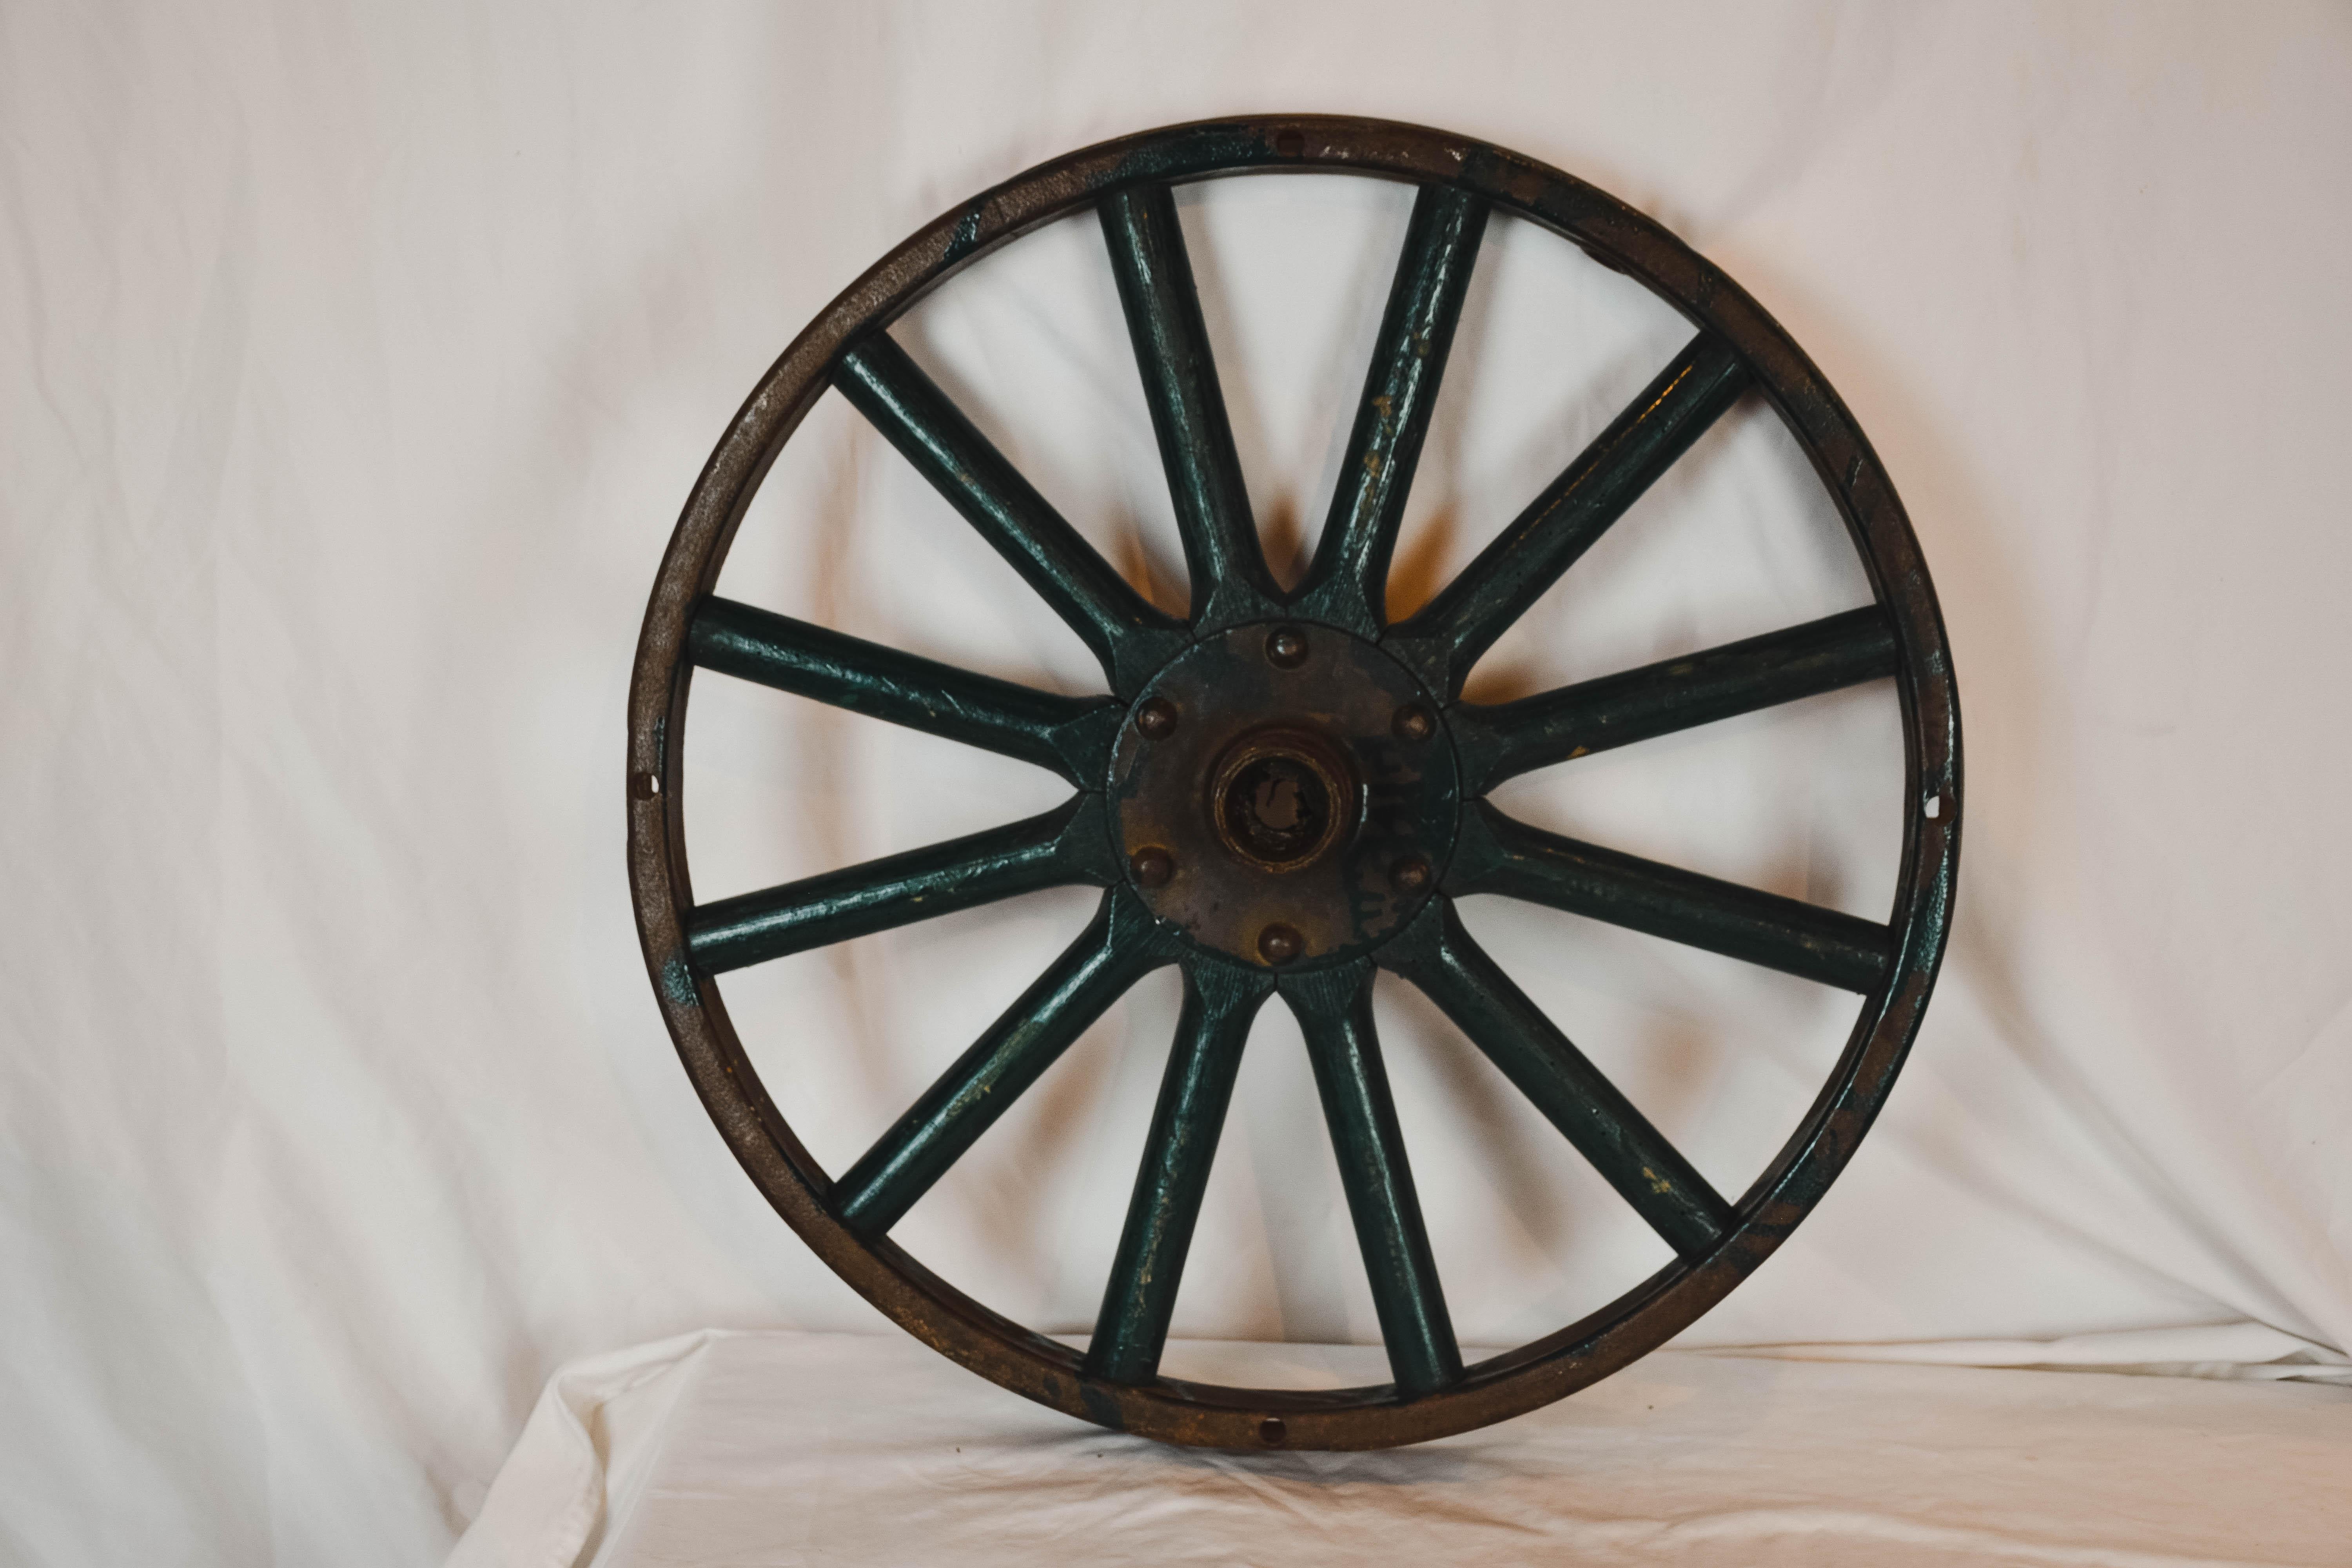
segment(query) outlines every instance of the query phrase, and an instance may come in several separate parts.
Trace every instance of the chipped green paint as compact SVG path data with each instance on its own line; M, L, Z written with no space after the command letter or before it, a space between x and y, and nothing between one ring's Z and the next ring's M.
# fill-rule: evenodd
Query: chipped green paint
M1274 987L1271 975L1230 965L1193 964L1186 968L1184 1003L1129 1210L1087 1357L1088 1374L1122 1384L1146 1382L1156 1374L1195 1225L1252 1020Z

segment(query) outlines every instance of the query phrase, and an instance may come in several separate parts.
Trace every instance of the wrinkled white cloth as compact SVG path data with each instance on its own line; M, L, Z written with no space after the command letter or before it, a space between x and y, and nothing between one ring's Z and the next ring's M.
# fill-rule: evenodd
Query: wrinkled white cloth
M2069 1335L2045 1341L1979 1340L1880 1343L1855 1342L1731 1347L1710 1352L1798 1359L2083 1371L2259 1381L2291 1380L2352 1386L2352 1357L2259 1323L2242 1322Z
M1910 507L1948 620L1967 728L1966 840L1954 942L1913 1060L1853 1166L1787 1247L1685 1338L1685 1346L2016 1343L2242 1325L2151 1362L2324 1367L2352 1342L2352 888L2346 644L2352 21L2341 5L1381 4L644 5L221 0L197 7L16 0L0 13L0 1563L419 1564L446 1557L559 1365L703 1327L868 1330L877 1320L777 1222L728 1156L674 1060L645 984L621 866L623 700L644 600L672 519L738 401L803 323L901 237L968 195L1072 146L1162 122L1254 110L1345 110L1450 125L1580 174L1675 228L1775 312L1852 405ZM1884 916L1904 800L1893 700L1882 684L1591 758L1510 785L1501 804L1549 827L1867 916ZM1847 608L1867 594L1818 488L1763 410L1735 410L1494 650L1486 694L1598 674ZM1480 941L1723 1190L1741 1191L1802 1115L1853 1016L1852 998L1585 921L1479 900L1465 910ZM1407 209L1398 186L1276 178L1222 182L1181 202L1254 502L1280 563L1318 528ZM1408 608L1492 536L1683 342L1684 322L1542 233L1498 221L1483 248L1391 587ZM1076 218L959 276L896 330L1052 500L1148 592L1181 603L1168 500L1097 231ZM1099 682L1078 644L894 454L829 399L778 464L720 583L734 596L1056 689ZM1409 987L1383 985L1379 1022L1454 1318L1469 1342L1517 1342L1580 1316L1658 1265L1662 1245ZM1062 792L1045 773L715 677L697 682L685 800L698 895L717 897L1047 809ZM1084 922L1087 898L1054 892L730 975L725 989L759 1070L822 1161L853 1159ZM1114 1009L903 1224L900 1240L987 1305L1053 1332L1090 1327L1176 1010L1164 973ZM1272 1009L1252 1044L1178 1310L1187 1337L1364 1343L1377 1331L1295 1029Z
M1391 1453L1247 1456L1171 1449L1095 1429L1007 1395L908 1341L863 1336L703 1332L572 1364L553 1379L448 1568L744 1568L824 1563L1331 1563L1802 1565L2042 1565L2102 1568L2344 1563L2352 1524L2352 1391L1923 1366L1832 1364L1668 1351L1546 1410L1479 1432ZM1171 1348L1232 1383L1332 1385L1385 1375L1376 1349L1193 1343Z

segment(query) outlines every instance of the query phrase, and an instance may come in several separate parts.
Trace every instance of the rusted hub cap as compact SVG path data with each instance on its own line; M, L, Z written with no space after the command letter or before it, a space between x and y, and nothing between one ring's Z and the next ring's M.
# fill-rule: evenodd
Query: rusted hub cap
M1453 744L1420 682L1371 643L1321 625L1275 623L1244 626L1201 642L1172 660L1139 695L1114 752L1108 798L1136 893L1151 911L1201 945L1256 966L1310 967L1359 955L1398 931L1428 897L1455 837L1459 773Z
M1268 872L1292 872L1311 867L1353 834L1362 816L1362 791L1342 752L1311 729L1272 727L1247 732L1229 747L1212 771L1206 801L1214 827L1226 850L1248 865Z

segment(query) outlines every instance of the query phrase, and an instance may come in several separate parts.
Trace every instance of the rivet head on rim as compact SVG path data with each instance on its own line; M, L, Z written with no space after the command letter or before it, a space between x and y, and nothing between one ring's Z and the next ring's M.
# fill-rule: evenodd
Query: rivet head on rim
M1164 699L1153 698L1144 702L1137 710L1134 721L1137 729L1146 739L1158 740L1164 739L1174 732L1178 725L1179 714L1174 705Z
M1137 882L1146 889L1156 889L1166 886L1172 878L1176 867L1172 855L1164 848L1154 846L1138 849L1130 858L1130 869Z
M1308 653L1307 640L1304 631L1294 626L1286 625L1275 628L1266 637L1265 649L1268 661L1277 668L1286 669L1297 668L1306 662Z
M1417 702L1405 704L1397 710L1392 721L1392 732L1401 740L1416 742L1426 741L1435 732L1436 718L1427 707Z
M1433 881L1433 871L1429 861L1421 856L1408 856L1396 862L1391 868L1390 879L1392 888L1400 893L1417 894L1425 890Z
M1279 1447L1286 1442L1286 1425L1280 1416L1268 1416L1262 1420L1258 1428L1258 1435L1261 1441L1268 1447Z
M1280 965L1294 962L1304 951L1304 939L1297 930L1286 924L1275 923L1265 927L1258 939L1257 947L1260 957L1270 964Z

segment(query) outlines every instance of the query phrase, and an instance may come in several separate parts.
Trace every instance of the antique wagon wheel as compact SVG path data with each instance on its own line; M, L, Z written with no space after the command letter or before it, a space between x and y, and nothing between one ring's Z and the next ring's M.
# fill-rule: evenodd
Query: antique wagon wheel
M1172 1442L1232 1447L1379 1447L1463 1431L1539 1406L1629 1363L1690 1323L1759 1265L1820 1198L1881 1106L1917 1026L1945 942L1958 848L1959 721L1943 629L1916 538L1874 453L1816 367L1742 289L1652 221L1575 179L1507 151L1433 130L1365 120L1296 116L1165 128L1069 154L992 190L919 232L850 288L793 343L751 395L700 476L664 557L638 648L629 709L629 842L635 910L658 1004L708 1110L761 1191L830 1266L908 1331L1002 1385L1083 1419ZM1471 664L1747 388L1775 408L1834 498L1873 586L1875 604L1769 635L1495 706L1461 700ZM1892 677L1901 700L1909 796L1898 885L1885 925L1717 880L1517 824L1481 797L1524 770L1870 679ZM1407 180L1419 191L1328 519L1302 584L1285 593L1264 564L1170 190L1176 183L1268 169ZM1865 998L1847 1046L1793 1137L1736 1203L1716 1193L1468 937L1451 900L1481 891L1550 905L1803 976ZM887 326L968 260L1086 206L1098 210L1173 498L1191 584L1189 621L1153 609L1097 554L891 340ZM1486 216L1497 209L1532 220L1645 285L1695 324L1696 337L1590 447L1424 609L1390 625L1383 602L1391 549ZM712 595L732 534L776 453L825 388L837 387L1081 636L1103 665L1109 695L1072 699L984 677ZM1677 1261L1585 1321L1465 1369L1450 1325L1373 1030L1369 998L1376 965L1422 988L1673 1247ZM1393 1384L1328 1393L1202 1386L1157 1374L1185 1255L1251 1018L1277 992L1303 1026L1393 1373ZM1077 787L1061 808L993 830L705 906L692 900L684 847L679 759L691 674L702 667L1041 764ZM730 969L1058 883L1105 889L1090 927L861 1159L836 1175L817 1165L766 1095L730 1025L715 977ZM1085 1355L987 1310L889 1241L890 1226L1139 974L1181 964L1184 1005L1096 1332Z

